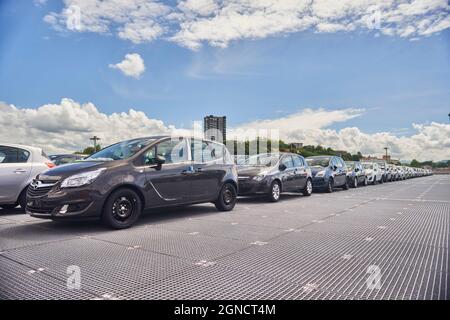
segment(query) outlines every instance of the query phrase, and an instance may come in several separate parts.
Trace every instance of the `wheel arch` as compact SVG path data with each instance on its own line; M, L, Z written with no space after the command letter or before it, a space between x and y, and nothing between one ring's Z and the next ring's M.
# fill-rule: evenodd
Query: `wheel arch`
M108 198L112 195L111 194L120 189L130 189L137 193L142 203L142 207L143 209L146 207L146 203L144 194L142 190L138 187L132 184L120 184L111 189L105 197L103 202L102 207L104 210L104 207ZM103 211L102 209L102 213L103 215Z
M280 178L278 177L276 177L272 180L271 185L274 182L278 182L280 186L280 193L282 193L284 188L283 184Z

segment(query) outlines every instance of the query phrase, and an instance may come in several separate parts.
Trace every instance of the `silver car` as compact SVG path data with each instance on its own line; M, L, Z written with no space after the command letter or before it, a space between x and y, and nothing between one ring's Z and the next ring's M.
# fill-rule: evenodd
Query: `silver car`
M39 148L14 144L4 144L0 143L0 208L7 209L15 208L18 204L24 209L26 205L26 191L29 184L38 174L55 166L47 157L45 153Z

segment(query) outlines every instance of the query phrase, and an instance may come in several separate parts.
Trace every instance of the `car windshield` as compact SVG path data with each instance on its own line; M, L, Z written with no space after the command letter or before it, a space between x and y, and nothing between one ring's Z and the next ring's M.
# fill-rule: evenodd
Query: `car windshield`
M309 166L314 167L314 166L327 167L329 164L331 158L327 157L323 158L310 158L306 159L307 162Z
M257 155L251 156L243 162L243 165L252 166L264 166L269 167L273 166L277 164L279 160L279 155L271 154L261 154Z
M136 139L118 143L110 146L92 155L85 159L85 161L106 161L123 160L131 157L148 145L157 139Z
M366 164L363 164L363 167L366 169L373 169L373 164L368 163L364 163Z
M355 163L353 162L345 162L348 168L350 169L354 169L355 167Z

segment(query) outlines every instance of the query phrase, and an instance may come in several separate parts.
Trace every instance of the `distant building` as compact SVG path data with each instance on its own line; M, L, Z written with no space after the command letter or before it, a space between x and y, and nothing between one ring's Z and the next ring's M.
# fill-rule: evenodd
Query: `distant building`
M226 122L226 116L220 117L211 115L204 117L204 135L205 139L206 139L214 141L218 141L224 143L226 142L226 131L227 127Z
M360 160L363 161L377 161L383 160L387 162L387 163L399 165L401 164L399 160L395 159L392 159L391 156L386 157L386 155L384 155L380 158L379 158L375 156L369 156L371 155L364 157Z
M292 143L291 142L290 147L294 149L299 149L303 147L303 143Z

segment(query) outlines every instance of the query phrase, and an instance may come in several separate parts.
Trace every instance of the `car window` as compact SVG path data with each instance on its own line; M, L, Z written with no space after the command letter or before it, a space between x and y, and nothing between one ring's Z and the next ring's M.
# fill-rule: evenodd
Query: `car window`
M337 164L335 158L332 158L330 162L330 165L333 167L337 167Z
M97 161L109 161L122 160L127 159L133 156L155 141L154 139L143 138L145 139L137 139L125 141L112 145L101 150L97 152L85 159L87 162L92 160Z
M343 160L338 159L340 158L335 158L334 160L336 164L336 165L338 168L342 168L344 165L342 161Z
M73 157L63 157L56 161L58 162L57 164L59 165L72 163L76 161L77 159Z
M28 160L30 156L30 152L27 151L22 149L10 147L2 146L0 146L0 163L26 163Z
M1 146L0 148L0 163L3 163L6 158L6 154L7 155L5 151L6 150L1 150Z
M290 156L284 156L282 160L282 164L284 164L285 165L287 169L292 168L294 167L293 160L292 162L292 157Z
M18 163L26 163L28 161L30 154L31 153L27 151L22 149L17 149L18 155L17 154L18 159Z
M197 139L191 140L191 148L192 160L198 163L213 162L234 163L228 151L225 146L225 145L209 141L205 141Z
M166 159L165 164L175 163L179 163L187 160L186 143L184 139L179 140L179 139L174 140L170 139L161 142L155 146L149 149L144 155L144 165L152 165L156 164L156 156L158 155L163 157Z
M293 156L294 166L295 167L303 167L304 165L303 159L301 157L297 156Z

